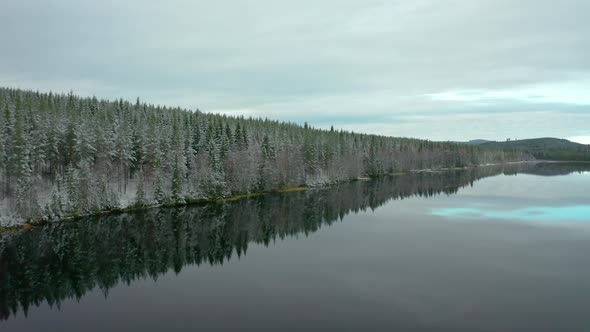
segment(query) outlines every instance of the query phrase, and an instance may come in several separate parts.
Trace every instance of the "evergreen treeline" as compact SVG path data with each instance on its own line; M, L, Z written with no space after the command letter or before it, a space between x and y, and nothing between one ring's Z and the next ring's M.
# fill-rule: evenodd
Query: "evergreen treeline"
M332 130L321 130L289 123L240 117L230 117L182 109L150 105L142 102L112 101L78 97L72 94L55 94L0 88L0 227L44 219L54 220L132 206L179 204L189 201L222 197L238 194L274 190L287 187L342 182L364 176L372 176L413 169L454 167L528 159L528 154L518 151L510 152L461 144L379 136Z

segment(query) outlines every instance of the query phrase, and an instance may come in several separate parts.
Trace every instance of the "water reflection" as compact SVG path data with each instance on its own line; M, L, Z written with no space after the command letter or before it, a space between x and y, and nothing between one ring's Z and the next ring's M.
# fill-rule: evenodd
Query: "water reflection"
M172 269L178 273L185 265L222 264L232 256L240 257L246 254L250 242L266 245L288 236L313 233L323 226L330 225L352 212L377 208L392 199L401 199L417 195L427 197L443 193L451 194L481 178L501 174L524 173L542 175L560 175L590 170L590 164L519 164L502 167L492 167L437 173L426 172L380 178L369 182L358 182L302 192L264 196L232 202L174 209L151 210L142 213L100 217L72 223L61 223L16 234L3 234L0 244L0 318L6 319L21 310L25 313L32 307L44 302L56 307L67 298L81 298L86 292L98 287L107 295L109 290L121 282L130 283L136 279L156 278Z
M432 214L441 216L458 218L484 218L512 220L537 221L553 221L557 222L566 221L590 222L590 205L582 205L580 206L539 207L531 207L508 210L496 210L488 208L445 208L434 210Z

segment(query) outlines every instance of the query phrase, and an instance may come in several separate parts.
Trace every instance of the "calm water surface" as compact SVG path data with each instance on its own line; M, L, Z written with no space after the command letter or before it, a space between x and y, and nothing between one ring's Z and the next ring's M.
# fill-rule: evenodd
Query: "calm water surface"
M0 331L314 330L342 331L590 331L590 164L535 164L438 173L410 174L313 190L241 200L236 202L89 219L81 222L57 224L18 234L3 235L0 244Z

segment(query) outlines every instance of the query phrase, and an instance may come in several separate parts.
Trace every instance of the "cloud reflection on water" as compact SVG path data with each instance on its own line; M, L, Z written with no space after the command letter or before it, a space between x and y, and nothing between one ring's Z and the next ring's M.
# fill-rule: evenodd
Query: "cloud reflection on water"
M463 208L442 208L433 210L432 214L438 216L471 219L480 219L484 218L493 219L516 220L533 222L542 221L563 221L590 222L590 205L574 205L572 206L557 206L553 207L547 206L539 206L520 208L508 210L497 210L490 208L462 207Z

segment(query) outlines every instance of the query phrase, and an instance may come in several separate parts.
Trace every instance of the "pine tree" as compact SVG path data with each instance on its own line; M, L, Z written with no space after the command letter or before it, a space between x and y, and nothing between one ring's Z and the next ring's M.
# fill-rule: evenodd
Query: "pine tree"
M4 133L5 123L5 119L4 117L0 115L0 181L4 179L6 168L5 170L6 164L6 160L7 156L6 149L6 145Z
M163 189L163 185L162 176L160 173L162 171L158 168L156 168L156 171L153 189L154 191L154 198L157 204L164 204L166 201L166 195Z
M13 132L12 137L11 162L9 166L10 167L15 170L15 176L21 176L23 162L25 155L25 135L22 117L19 112L15 119L15 123Z
M179 203L183 203L185 202L183 197L182 196L182 190L180 174L179 170L178 159L177 159L174 166L171 183L171 196L172 202L177 204Z
M78 172L78 170L73 167L69 167L66 174L66 181L68 202L67 207L68 212L72 213L76 216L81 214L81 207L79 193L80 195Z
M30 164L28 155L25 154L21 161L19 176L16 189L16 211L25 221L33 221L38 217L40 210L34 190L32 169Z
M143 169L140 169L137 176L137 186L135 198L135 203L134 205L138 207L143 207L148 205L146 194L144 188L144 178Z

